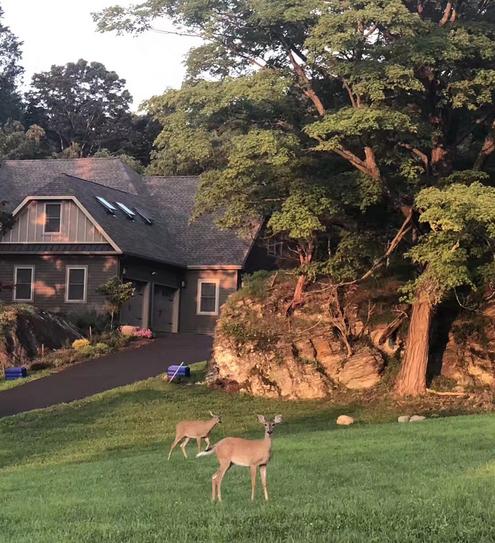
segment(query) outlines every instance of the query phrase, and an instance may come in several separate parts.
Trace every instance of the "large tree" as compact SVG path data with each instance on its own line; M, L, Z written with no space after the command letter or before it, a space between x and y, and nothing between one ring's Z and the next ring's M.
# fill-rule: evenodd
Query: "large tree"
M423 243L432 224L419 221L424 197L415 198L426 187L491 180L478 171L488 167L495 148L495 113L493 91L495 83L495 8L493 0L257 0L149 0L133 7L110 7L96 16L101 31L141 32L150 28L157 16L171 16L181 32L203 36L205 44L191 51L188 60L188 80L181 91L173 91L151 102L151 109L165 127L157 140L157 150L152 167L165 170L204 172L199 202L207 210L225 208L228 225L236 226L229 217L246 217L246 211L269 211L277 228L303 215L290 212L282 222L278 213L288 211L285 202L301 203L301 186L310 194L323 183L325 196L343 189L341 200L347 203L343 222L341 208L321 218L348 226L349 218L369 227L369 206L383 205L380 223L382 235L390 238L392 230L403 223L394 240L394 248L402 248L400 241L409 236L409 243ZM434 259L421 258L417 252L410 251L417 278L410 293L412 309L406 349L396 389L401 396L424 393L431 319L443 295L432 295ZM458 206L471 196L457 190ZM266 209L268 201L279 201L278 207ZM291 164L279 161L290 153ZM453 244L452 252L461 251L461 245Z
M129 111L131 96L125 87L125 81L114 72L107 70L103 64L96 62L88 62L82 59L75 63L69 63L64 66L52 66L50 71L35 74L32 79L31 88L27 94L28 108L28 121L42 126L57 151L70 153L80 156L88 156L104 148L113 151L119 150L126 136L127 130L132 120Z
M11 119L19 119L21 112L21 98L18 89L19 80L23 72L23 68L20 64L21 56L21 43L8 27L2 24L3 11L0 5L0 125Z

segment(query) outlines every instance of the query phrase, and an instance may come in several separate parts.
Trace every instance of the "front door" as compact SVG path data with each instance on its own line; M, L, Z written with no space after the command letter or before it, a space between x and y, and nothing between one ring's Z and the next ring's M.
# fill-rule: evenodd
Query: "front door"
M134 296L128 301L124 305L121 310L120 319L121 324L139 327L142 327L146 324L143 321L145 306L146 282L135 281L127 279L123 280L132 282L135 290Z

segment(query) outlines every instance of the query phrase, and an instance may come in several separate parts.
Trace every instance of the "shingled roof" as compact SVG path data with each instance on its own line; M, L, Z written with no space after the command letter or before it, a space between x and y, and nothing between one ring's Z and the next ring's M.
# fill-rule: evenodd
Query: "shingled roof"
M0 165L0 200L5 200L9 209L13 209L26 196L32 194L61 174L67 174L110 187L128 192L132 194L139 194L146 190L141 176L117 158L81 158L79 159L47 159L25 160L5 160Z
M142 177L117 158L86 158L86 159L14 160L4 161L0 167L0 200L8 200L8 209L12 210L27 196L75 196L125 254L179 266L243 266L252 245L252 239L245 239L233 232L218 229L212 216L206 216L194 222L190 222L199 181L197 177ZM118 201L129 207L142 209L153 218L153 225L148 225L137 216L132 222L118 209L115 215L108 214L97 200L97 195L111 202Z

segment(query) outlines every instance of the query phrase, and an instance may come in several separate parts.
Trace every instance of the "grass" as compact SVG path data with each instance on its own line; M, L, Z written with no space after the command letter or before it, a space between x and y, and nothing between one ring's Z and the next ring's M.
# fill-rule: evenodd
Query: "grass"
M345 410L323 402L278 402L227 394L195 385L174 385L155 379L101 394L84 401L0 420L0 531L2 543L111 542L388 542L491 542L495 540L492 518L495 489L495 416L483 415L440 418L421 423L400 425L392 421L397 413L380 407L346 406L345 411L362 421L351 428L336 428L334 419ZM277 427L268 474L271 502L263 503L259 487L256 503L249 502L250 486L248 469L235 467L223 479L223 504L210 504L210 477L216 469L215 457L194 459L195 446L190 446L190 460L184 460L179 450L166 462L176 420L207 415L209 409L224 415L224 422L214 433L214 441L230 434L259 437L263 429L256 421L254 413L283 414L285 423Z
M29 382L45 377L57 370L51 369L47 369L34 372L30 371L27 377L14 380L7 380L3 377L0 378L0 392L16 387L21 386Z

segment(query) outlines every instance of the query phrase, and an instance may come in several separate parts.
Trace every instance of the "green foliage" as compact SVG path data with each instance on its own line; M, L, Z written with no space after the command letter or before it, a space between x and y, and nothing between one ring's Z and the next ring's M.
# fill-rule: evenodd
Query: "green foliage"
M408 242L414 246L408 253L416 267L407 267L412 294L422 289L437 301L450 289L465 285L476 287L489 277L490 205L483 207L488 198L476 193L473 182L481 189L494 183L490 155L494 152L495 4L479 0L468 2L389 0L280 0L240 0L231 4L218 0L145 0L139 5L109 7L95 16L99 30L140 33L152 27L156 19L167 15L181 31L201 36L204 42L190 53L187 62L189 76L181 89L170 91L148 103L149 113L163 125L149 171L156 173L201 173L201 186L196 205L196 214L215 212L222 227L250 230L256 220L265 219L271 232L283 235L299 258L302 273L352 279L388 247L414 200L426 229L417 246L410 236L396 248L403 256ZM473 205L479 218L467 217L462 201ZM469 195L459 185L470 185ZM320 250L327 239L327 254Z
M236 298L244 298L262 300L266 298L268 293L267 288L269 279L273 276L273 272L263 270L259 270L251 274L243 276L241 289L236 294Z
M45 135L45 131L39 125L32 125L26 130L24 126L18 121L8 121L0 127L0 160L36 158L43 158L47 156L48 152Z
M61 152L68 148L77 149L78 156L87 156L103 148L114 149L125 137L129 124L130 117L129 108L131 96L125 88L125 81L114 72L108 71L103 64L96 62L88 62L82 59L75 63L69 63L64 66L52 66L50 71L38 73L33 76L30 90L27 95L28 107L28 118L40 125L46 130L54 146Z
M325 261L321 263L318 273L329 277L336 283L354 280L370 268L374 260L379 256L380 248L376 241L368 236L357 233L346 232L341 237L334 253Z
M296 188L285 200L279 210L275 211L268 222L268 226L275 235L285 233L289 237L296 240L305 240L312 239L316 232L322 232L326 230L325 220L338 213L338 205L328 197L327 192L324 187L316 187L305 188L307 187Z
M409 285L410 292L417 292L421 290L428 293L434 303L438 303L449 290L462 286L466 286L475 289L480 280L479 269L480 265L493 260L495 243L495 188L484 186L478 182L469 185L453 184L444 189L432 188L425 189L418 195L416 204L422 211L420 221L428 225L430 231L421 238L418 244L409 251L410 258L416 263L422 266L425 270L416 280Z
M97 293L104 295L106 297L107 303L111 316L111 325L113 325L115 314L119 312L124 304L131 299L135 292L135 290L132 282L123 282L119 277L115 276L110 279L104 284L97 288Z
M19 83L24 70L20 64L21 56L21 43L8 27L0 22L0 122L0 126L10 120L19 119L21 112L21 97L18 88ZM0 21L3 17L4 13L0 5Z

